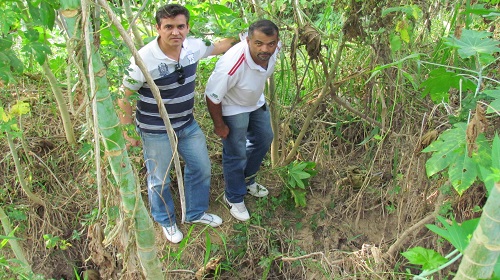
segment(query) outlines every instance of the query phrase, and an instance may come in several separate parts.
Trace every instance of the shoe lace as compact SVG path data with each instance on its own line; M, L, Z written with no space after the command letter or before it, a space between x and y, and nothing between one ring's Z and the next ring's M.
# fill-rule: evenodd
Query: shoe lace
M211 222L213 222L214 219L212 215L205 213L204 214L199 220L203 220Z
M249 190L255 193L261 193L259 192L264 191L264 188L260 185L256 183L252 185L251 185L247 188L251 189Z
M246 211L246 207L244 203L245 202L241 202L239 203L232 203L236 208L239 212L244 212Z
M166 227L166 230L169 235L174 235L176 233L177 229L178 228L174 225L175 226Z

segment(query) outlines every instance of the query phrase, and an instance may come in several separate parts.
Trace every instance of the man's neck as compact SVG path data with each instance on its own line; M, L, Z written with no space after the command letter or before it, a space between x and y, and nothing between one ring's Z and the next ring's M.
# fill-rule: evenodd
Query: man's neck
M178 61L180 57L180 54L182 49L182 45L177 47L171 47L166 45L162 45L161 42L161 41L158 37L158 43L159 47L166 56L176 61Z

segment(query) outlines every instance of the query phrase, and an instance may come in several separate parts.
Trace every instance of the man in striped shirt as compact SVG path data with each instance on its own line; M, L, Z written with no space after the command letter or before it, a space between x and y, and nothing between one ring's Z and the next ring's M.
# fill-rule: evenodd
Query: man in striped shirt
M208 213L211 167L204 135L193 116L196 70L199 60L208 56L221 54L232 46L233 39L224 39L214 44L206 44L203 40L187 37L189 30L189 11L181 5L171 4L160 7L156 14L156 27L158 34L157 38L139 50L140 55L160 92L162 100L168 113L169 119L178 140L177 150L185 162L184 177L186 212L186 222L201 223L216 227L222 223L222 219L216 215ZM143 144L143 151L147 170L148 196L153 218L162 226L166 238L173 243L179 243L184 236L177 226L174 205L170 190L170 178L169 174L172 158L172 152L165 126L159 112L158 105L152 93L151 85L147 83L144 75L132 58L127 74L123 80L124 98L117 101L124 114L120 114L121 124L129 124L133 122L133 109L129 97L138 91L138 97L135 114L135 122ZM138 141L125 135L131 146L138 146Z
M208 109L213 120L215 133L222 138L223 146L223 169L225 184L225 202L229 205L231 215L241 221L246 221L251 217L244 203L244 196L248 193L257 197L263 197L268 195L268 190L263 186L255 182L256 175L273 139L273 134L270 123L270 116L263 93L266 81L273 72L279 49L279 31L277 26L269 20L260 20L249 26L247 38L233 47L219 59L214 70L207 83L205 92Z

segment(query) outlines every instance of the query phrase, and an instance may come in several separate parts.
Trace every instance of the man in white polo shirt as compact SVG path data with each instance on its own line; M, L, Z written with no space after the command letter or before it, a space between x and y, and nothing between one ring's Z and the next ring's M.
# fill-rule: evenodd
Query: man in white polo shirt
M232 216L241 221L246 221L251 217L244 203L244 196L248 193L257 197L265 197L269 191L263 186L255 182L255 176L273 140L273 134L270 123L270 113L266 106L264 91L266 81L273 73L279 49L279 28L270 20L259 20L249 27L247 38L234 46L224 55L219 59L214 70L207 83L205 92L208 109L213 120L215 133L222 138L223 146L223 171L225 183L225 193L224 200L229 205Z

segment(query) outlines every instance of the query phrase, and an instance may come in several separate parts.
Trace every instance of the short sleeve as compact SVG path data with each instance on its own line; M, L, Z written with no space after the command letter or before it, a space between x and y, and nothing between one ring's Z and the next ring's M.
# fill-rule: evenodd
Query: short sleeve
M127 70L128 74L125 75L123 81L123 85L127 88L131 90L137 91L138 90L142 87L145 81L145 78L142 72L139 67L135 64L133 59L131 59L131 63Z
M214 48L214 44L212 42L204 40L200 40L201 44L203 44L203 46L199 48L205 51L203 52L202 53L202 57L200 58L205 58L211 55L212 52Z
M216 68L212 73L207 82L205 93L206 97L210 99L213 103L217 104L221 103L229 88L228 86L230 77L227 73L223 73Z
M194 52L197 52L199 57L197 57L197 60L210 56L214 48L214 46L212 42L208 40L203 40L199 38L190 37L185 41L185 45L186 47Z

